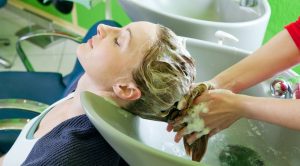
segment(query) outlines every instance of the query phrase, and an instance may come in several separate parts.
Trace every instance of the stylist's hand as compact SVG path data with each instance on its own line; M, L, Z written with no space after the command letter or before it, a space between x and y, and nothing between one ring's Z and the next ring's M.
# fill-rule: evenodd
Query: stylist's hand
M193 122L193 118L181 117L176 119L173 123L169 123L167 130L170 131L178 125L182 125L182 123L187 123L187 127L184 128L177 132L175 139L176 142L179 142L183 136L187 135L187 141L190 145L192 143L204 134L209 130L209 137L224 129L228 127L241 117L242 111L242 105L243 95L235 94L228 90L219 89L210 90L206 91L199 96L194 100L194 105L203 105L200 107L192 107L192 109L203 109L201 110L190 110L198 113L198 119L203 119L205 128L202 126L193 130L188 125Z

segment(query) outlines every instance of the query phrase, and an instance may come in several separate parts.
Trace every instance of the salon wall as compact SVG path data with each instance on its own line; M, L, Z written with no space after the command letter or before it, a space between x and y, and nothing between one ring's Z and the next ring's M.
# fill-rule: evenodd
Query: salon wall
M93 0L97 2L95 6L94 4L91 9L87 8L81 4L75 3L74 4L72 12L68 14L64 14L58 11L55 7L53 3L49 5L44 5L40 3L36 0L9 0L10 4L17 6L21 6L26 8L26 10L33 11L37 15L53 20L54 18L54 22L69 26L69 30L70 29L77 31L84 36L86 30L93 25L97 21L105 19L105 2L102 0ZM117 0L111 0L112 11L112 19L116 21L123 25L129 24L130 20L126 14L122 9ZM53 0L53 2L55 1L57 0ZM81 0L86 1L88 0Z
M264 43L270 39L270 38L283 29L283 27L291 22L293 22L297 20L297 19L300 15L300 1L298 0L269 0L269 1L271 8L271 15L269 23L266 32L264 40ZM297 65L297 66L293 68L293 70L300 74L300 65Z
M57 11L53 5L44 6L36 1L38 0L20 0L20 1L32 6L58 18L70 23L71 26L75 26L82 30L82 34L87 29L94 23L97 21L105 18L105 3L101 2L96 5L91 9L88 9L83 6L79 4L75 4L73 12L69 14L63 14ZM268 27L267 28L264 40L264 43L268 41L270 38L283 29L284 25L296 20L299 15L300 17L300 4L299 0L269 0L272 12ZM112 14L113 19L120 23L121 25L125 25L131 21L126 14L122 9L117 0L111 0L112 6ZM299 73L300 73L300 66L293 69Z

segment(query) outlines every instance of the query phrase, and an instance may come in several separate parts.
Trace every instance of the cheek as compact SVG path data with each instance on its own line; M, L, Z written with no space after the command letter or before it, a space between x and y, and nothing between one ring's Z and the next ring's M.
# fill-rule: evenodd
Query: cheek
M81 50L79 50L79 54L78 58L81 64L85 70L86 72L97 71L102 72L106 70L106 68L110 67L115 61L110 53L105 51L105 50L97 48L98 49L94 49L89 52L87 53L89 54L84 54L82 57L80 53Z
M107 57L109 57L110 52L108 51L107 50L107 49L100 47L96 47L98 48L94 48L92 51L92 54L91 55L94 60L101 60Z
M86 56L87 57L88 52L86 47L82 44L78 46L76 51L77 57L77 58L83 67L85 66L87 60Z

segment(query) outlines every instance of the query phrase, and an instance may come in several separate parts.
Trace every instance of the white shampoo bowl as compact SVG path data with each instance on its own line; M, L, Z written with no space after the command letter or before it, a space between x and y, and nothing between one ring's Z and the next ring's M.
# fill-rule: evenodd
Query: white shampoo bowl
M173 142L174 134L166 132L166 124L161 122L151 121L139 118L105 101L104 99L89 92L85 92L81 94L82 104L89 118L98 130L112 147L132 166L169 166L206 165L217 166L221 164L223 155L223 166L224 164L224 154L227 158L226 161L235 159L233 154L238 153L242 155L249 155L249 164L254 161L253 156L259 157L259 161L265 165L280 166L284 165L295 166L300 164L300 133L289 129L258 121L245 119L241 119L232 126L209 139L208 147L205 155L201 163L194 162L185 156L182 142L177 144ZM220 72L248 55L250 53L232 47L220 46L216 44L192 39L187 39L187 47L191 54L196 60L197 71L196 82L207 80L211 78ZM245 94L257 96L269 96L269 91L270 79L243 92ZM284 71L281 75L287 77L297 76L291 71ZM245 166L246 164L239 163Z
M155 23L159 23L172 29L177 35L209 41L217 42L217 39L214 35L216 31L220 30L228 33L239 39L239 42L225 41L225 44L251 51L255 50L261 46L269 19L271 13L269 4L267 0L252 0L257 1L257 5L253 7L240 7L240 1L252 1L250 0L119 0L121 5L128 15L133 21L149 21Z

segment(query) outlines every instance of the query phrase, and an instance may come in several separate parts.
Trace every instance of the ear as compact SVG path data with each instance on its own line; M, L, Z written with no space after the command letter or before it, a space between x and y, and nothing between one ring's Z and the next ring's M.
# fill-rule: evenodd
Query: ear
M131 83L118 83L114 85L113 86L113 90L116 95L120 98L124 100L136 100L140 98L141 96L141 92L134 83L130 82Z

